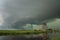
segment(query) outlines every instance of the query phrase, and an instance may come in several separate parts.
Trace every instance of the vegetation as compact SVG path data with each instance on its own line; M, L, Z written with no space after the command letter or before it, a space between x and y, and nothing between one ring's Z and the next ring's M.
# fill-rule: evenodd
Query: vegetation
M0 35L27 35L36 34L45 33L41 30L0 30ZM51 34L52 30L48 30L46 31L47 33L50 32ZM53 31L58 32L60 32L60 31L56 30Z
M36 31L28 30L0 30L0 35L26 35L35 34L42 33L40 31Z

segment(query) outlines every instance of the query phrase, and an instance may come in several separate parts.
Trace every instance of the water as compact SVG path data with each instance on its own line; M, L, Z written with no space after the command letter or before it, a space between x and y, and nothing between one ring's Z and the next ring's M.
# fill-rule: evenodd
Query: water
M0 36L0 40L42 40L41 37L42 36L38 36L36 35L35 37L31 35L23 35L19 36Z

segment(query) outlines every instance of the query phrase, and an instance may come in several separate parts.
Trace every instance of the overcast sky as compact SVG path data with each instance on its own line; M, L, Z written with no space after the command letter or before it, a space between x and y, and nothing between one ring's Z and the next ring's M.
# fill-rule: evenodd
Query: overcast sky
M60 18L59 5L60 7L59 2L59 0L0 0L0 14L3 16L1 18L3 19L0 19L1 20L3 20L3 22L0 22L0 24L3 24L1 25L0 25L0 29L22 29L25 24L32 24L30 23L35 24L41 24L43 22L49 23L52 22L50 23L55 22L55 19L57 22L56 18Z

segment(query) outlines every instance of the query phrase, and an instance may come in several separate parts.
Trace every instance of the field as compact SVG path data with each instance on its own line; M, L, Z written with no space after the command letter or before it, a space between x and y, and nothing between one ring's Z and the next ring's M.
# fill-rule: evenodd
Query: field
M4 35L27 35L34 34L38 34L42 33L42 31L38 31L26 30L0 30L0 34L1 36Z
M0 35L26 35L30 34L28 35L32 34L36 34L47 33L52 33L53 31L52 30L48 30L44 32L41 30L0 30ZM54 30L54 32L56 32L60 33L60 31L58 30Z

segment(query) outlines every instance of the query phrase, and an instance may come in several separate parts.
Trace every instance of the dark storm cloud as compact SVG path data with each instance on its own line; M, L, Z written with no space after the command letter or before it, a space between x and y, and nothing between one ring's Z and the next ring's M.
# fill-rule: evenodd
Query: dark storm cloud
M9 25L7 24L13 25L15 26L11 28L17 28L17 29L22 27L20 26L24 26L23 25L32 23L33 24L40 24L40 23L45 21L43 20L50 20L48 19L55 20L52 18L56 18L60 17L60 15L59 10L60 12L59 8L59 4L58 1L60 0L5 0L4 7L6 12L10 14L10 18L9 16L6 20L5 18L7 25Z

